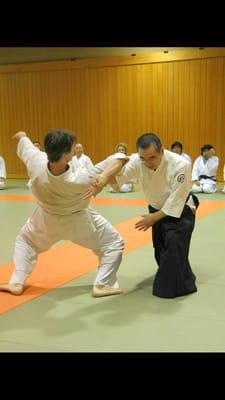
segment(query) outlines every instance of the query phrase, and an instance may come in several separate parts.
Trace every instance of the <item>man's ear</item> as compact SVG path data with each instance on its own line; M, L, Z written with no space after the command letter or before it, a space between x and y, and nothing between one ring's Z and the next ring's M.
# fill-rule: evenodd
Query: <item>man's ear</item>
M71 155L70 152L66 152L68 153L64 153L63 156L65 161L68 162L70 158Z

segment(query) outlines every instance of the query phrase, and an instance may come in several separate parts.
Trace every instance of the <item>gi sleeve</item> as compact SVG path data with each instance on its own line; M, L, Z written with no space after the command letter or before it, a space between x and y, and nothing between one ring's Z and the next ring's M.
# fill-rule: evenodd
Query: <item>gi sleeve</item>
M17 147L17 154L18 156L23 162L26 166L28 171L28 175L31 177L32 173L36 171L40 165L41 160L46 160L47 163L47 154L41 151L35 146L33 144L29 138L27 137L22 137L19 141Z
M127 160L128 162L129 158L129 157L123 153L116 153L112 155L111 155L104 160L94 165L95 166L88 171L89 175L90 179L91 178L98 174L101 174L110 163L112 160L116 159Z
M198 180L199 176L199 164L200 158L198 157L195 161L193 165L192 174L192 179L193 181Z
M136 180L141 178L141 164L140 159L137 153L130 155L130 160L125 165L121 171L121 174L122 176L123 174L127 181L132 181L132 180L136 181Z
M179 169L171 179L171 187L170 194L166 201L161 209L165 214L174 217L178 218L180 217L187 199L190 190L191 182L191 167L190 163L186 163L183 167Z

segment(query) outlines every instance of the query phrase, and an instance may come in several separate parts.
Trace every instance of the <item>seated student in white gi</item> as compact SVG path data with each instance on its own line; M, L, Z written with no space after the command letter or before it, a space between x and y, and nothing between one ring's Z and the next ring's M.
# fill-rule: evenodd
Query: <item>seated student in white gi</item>
M223 178L225 182L225 166L224 164L223 173ZM225 193L225 184L222 190L223 193Z
M144 231L152 227L153 239L153 244L155 252L155 258L158 265L158 269L153 284L153 295L164 298L172 298L196 292L197 288L195 282L196 278L191 268L189 261L189 250L192 233L195 222L195 212L199 202L195 195L190 194L191 180L191 164L179 155L164 149L159 138L154 133L147 133L140 136L137 140L136 145L138 153L131 155L129 160L121 170L127 179L131 179L135 178L140 180L141 185L149 204L149 215L143 215L141 220L136 223L135 228ZM95 167L100 175L93 179L92 184L86 194L88 196L92 194L95 195L95 190L104 187L107 168L101 174L101 167L105 164L99 163Z
M216 182L216 176L218 168L219 162L219 158L215 154L215 150L213 146L209 144L206 144L201 147L201 155L195 160L192 171L192 180L193 182L192 191L198 193L202 192L203 193L213 193L217 191Z
M93 164L91 160L88 156L84 154L84 152L82 144L79 143L75 145L74 151L74 155L72 158L71 163L73 167L73 168L77 168L78 166L88 169L86 170L90 170L93 166Z
M39 141L34 141L33 143L35 147L36 147L40 150L41 150L41 146ZM27 184L27 186L30 190L32 182L30 178Z
M32 180L32 192L36 198L39 205L20 231L16 239L14 254L14 270L8 284L0 285L0 290L7 291L19 296L24 290L25 282L35 266L38 254L42 253L61 240L69 240L81 246L91 249L99 258L98 272L94 283L92 295L96 297L119 294L121 290L118 285L116 273L121 262L124 242L117 230L104 218L100 214L89 207L89 200L83 199L83 194L90 184L90 180L87 169L79 167L74 171L69 163L74 153L73 146L76 140L75 136L65 130L53 130L46 135L44 141L45 153L36 148L24 132L19 132L13 137L18 140L17 154L24 163ZM128 158L123 153L118 153L111 163L113 173L119 171Z
M176 153L178 154L191 163L192 163L192 161L189 155L183 152L183 146L181 142L177 141L176 141L172 143L171 147L171 151Z
M4 189L5 187L6 173L6 169L5 162L3 158L3 157L0 156L0 189Z
M111 180L110 187L109 191L113 193L125 193L132 192L134 188L132 180L128 182L122 173L119 173L115 178ZM128 153L128 148L126 144L121 142L121 143L118 144L115 149L116 153L119 152L123 153L127 155Z

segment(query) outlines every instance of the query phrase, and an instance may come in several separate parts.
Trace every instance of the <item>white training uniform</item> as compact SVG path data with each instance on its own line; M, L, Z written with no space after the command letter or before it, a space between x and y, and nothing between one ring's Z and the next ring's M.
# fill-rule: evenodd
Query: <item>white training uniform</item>
M195 192L213 193L217 191L216 182L216 176L218 168L219 160L220 159L216 156L211 157L207 159L206 160L203 156L199 156L195 161L193 166L192 175L192 181L196 180L200 182L200 186L194 183L192 187L192 191ZM203 175L212 178L200 178L201 175Z
M197 290L195 283L195 276L192 271L188 258L188 254L191 236L194 226L195 212L197 205L197 197L189 196L189 192L191 184L191 164L178 155L165 149L160 164L155 171L148 168L141 160L138 154L131 155L129 160L125 165L122 170L126 179L139 179L146 197L150 204L148 208L150 213L154 213L158 210L162 210L167 216L152 226L153 235L153 242L155 257L158 265L158 269L153 284L153 295L166 298L172 298L194 292ZM96 169L102 167L101 163L97 165Z
M93 166L93 164L91 160L87 155L83 154L78 158L76 155L72 157L71 163L74 169L76 169L78 167L87 168L85 169L90 170Z
M52 245L61 240L69 240L77 244L90 249L99 257L99 268L94 285L108 285L112 287L118 287L116 273L119 267L122 257L122 252L124 248L124 242L122 238L112 225L98 213L89 207L89 200L82 200L82 194L88 189L90 182L90 178L87 170L79 167L74 173L70 165L67 171L58 176L53 175L48 168L48 162L46 153L41 151L34 146L28 137L24 137L18 142L17 153L20 158L25 164L32 182L32 191L37 200L38 206L37 208L20 231L16 239L14 255L15 268L11 277L9 283L19 283L23 284L35 266L38 254L48 250ZM128 158L120 153L120 158Z
M151 206L159 210L161 210L167 215L179 218L182 212L190 190L191 182L191 165L179 155L168 150L164 150L164 154L159 166L155 171L146 167L139 157L138 153L133 154L129 157L129 161L125 165L121 171L124 176L127 180L138 179L142 186L145 195ZM98 174L105 169L106 163L106 159L104 161L95 165L95 170ZM191 197L187 204L192 208L195 208ZM111 159L111 155L107 160L107 161Z
M114 188L110 187L109 192L114 193L125 193L132 192L133 190L133 183L131 182L127 183L126 179L122 176L116 176L115 178L119 186L119 190L115 190ZM122 183L123 182L125 183Z
M32 182L30 178L29 181L27 182L27 186L30 190L31 188L31 186Z
M223 178L225 182L225 166L224 164L223 173ZM225 192L225 184L224 187L222 191L224 194Z
M4 189L5 187L6 171L5 161L4 161L3 157L0 156L0 189Z
M110 188L109 192L116 193L120 192L123 193L132 192L133 190L133 184L132 182L128 182L127 180L121 171L115 177L115 179L119 187L119 191L115 190L112 188ZM103 172L103 171L112 159L116 158L120 158L119 155L120 154L119 152L112 155L111 155L106 159L102 161L94 166L94 170L96 173L100 173ZM129 158L130 157L125 155L125 156L128 160ZM125 153L120 153L123 154Z
M181 156L192 164L192 162L191 158L188 154L184 153L181 153L180 156Z
M115 178L116 181L119 187L119 189L118 191L114 189L111 187L109 191L113 193L116 192L126 193L134 191L133 190L133 183L131 182L127 182L127 181L123 174L119 173Z

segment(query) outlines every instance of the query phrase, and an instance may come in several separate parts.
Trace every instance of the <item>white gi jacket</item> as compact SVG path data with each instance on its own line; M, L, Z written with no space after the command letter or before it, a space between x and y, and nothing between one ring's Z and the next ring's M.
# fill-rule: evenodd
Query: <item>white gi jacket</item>
M204 160L205 160L203 156L199 156L195 161L193 166L192 175L192 180L197 180L201 181L200 176L202 175L216 179L216 176L218 168L219 162L219 158L216 156L211 157L204 162Z
M165 150L159 167L155 171L146 167L139 157L138 153L133 154L130 158L129 162L123 167L123 173L127 179L137 178L140 182L145 195L152 207L162 211L167 215L178 218L180 217L188 196L190 190L191 180L191 164L179 155L167 150Z
M5 162L3 158L3 157L0 156L0 178L2 178L6 179L6 171Z
M191 158L188 154L184 153L179 154L185 159L191 163L192 163L192 162Z
M78 158L76 155L72 157L71 164L72 164L74 169L77 169L75 168L80 167L88 169L88 170L92 168L93 166L93 164L90 158L86 155L83 154Z

